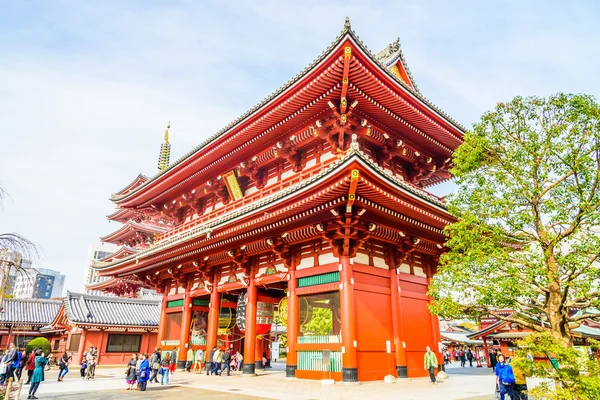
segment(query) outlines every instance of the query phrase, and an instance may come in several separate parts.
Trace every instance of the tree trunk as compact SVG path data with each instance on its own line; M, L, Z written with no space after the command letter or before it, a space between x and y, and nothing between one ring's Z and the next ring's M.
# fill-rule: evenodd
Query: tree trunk
M563 309L562 304L562 295L559 289L560 285L556 282L553 282L549 288L550 292L548 298L546 312L552 335L567 347L572 347L573 344L569 326L568 315Z

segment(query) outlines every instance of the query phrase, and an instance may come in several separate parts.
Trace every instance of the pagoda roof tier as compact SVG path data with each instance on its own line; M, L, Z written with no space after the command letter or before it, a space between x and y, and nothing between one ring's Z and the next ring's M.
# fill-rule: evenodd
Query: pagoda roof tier
M349 197L350 171L358 170L360 175L354 196L360 205L370 209L373 216L390 218L396 228L409 230L434 243L440 244L444 242L443 228L455 220L448 212L444 203L383 170L359 149L355 142L352 148L331 165L313 176L252 203L199 225L166 240L162 240L132 256L96 267L100 275L119 275L133 273L164 260L173 260L172 256L181 251L193 251L197 256L216 253L221 242L232 245L232 238L249 237L251 232L274 232L276 227L290 229L294 226L290 221L297 220L298 227L306 224L305 218L310 218L309 224L321 221L318 214L345 204Z
M118 222L124 223L136 217L138 213L136 210L130 209L124 209L118 208L115 212L109 215L107 215L107 219L110 220Z
M133 298L141 288L149 288L148 285L141 281L133 275L122 277L111 277L111 278L101 282L86 286L86 290L102 291L115 294L120 297L129 297Z
M125 187L119 191L114 194L115 195L123 195L128 193L145 183L149 178L143 174L139 174L136 178Z
M142 235L148 238L152 237L156 234L166 233L167 229L150 225L142 224L131 221L127 221L123 226L116 231L106 236L100 238L103 242L107 242L117 244L123 244L130 240Z
M124 258L133 254L137 253L139 250L129 246L123 246L113 253L105 257L104 258L93 262L109 262L115 260Z
M376 56L369 51L347 24L335 41L309 66L270 96L175 162L168 168L127 193L113 195L111 199L124 208L147 208L172 199L189 191L220 173L226 163L233 168L254 155L257 151L271 145L281 138L294 135L297 130L314 121L315 117L330 112L330 103L337 103L342 95L348 98L349 102L358 101L356 111L382 123L421 153L446 158L462 143L464 128L442 112L416 90L410 78L408 83L390 69ZM352 49L348 64L344 60L345 48ZM402 58L399 51L390 56ZM381 60L387 63L389 57L380 56Z

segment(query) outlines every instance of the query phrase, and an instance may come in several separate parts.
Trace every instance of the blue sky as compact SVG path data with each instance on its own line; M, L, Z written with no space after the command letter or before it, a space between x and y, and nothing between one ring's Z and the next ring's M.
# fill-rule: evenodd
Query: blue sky
M353 29L375 53L399 36L410 69L422 93L467 128L498 101L505 101L517 95L546 95L560 91L600 95L600 32L597 28L600 12L597 2L521 1L327 1L106 1L4 1L0 13L0 183L11 195L0 215L0 231L21 233L43 246L45 256L36 265L67 273L66 289L82 291L82 277L88 246L119 226L104 219L114 209L108 198L140 173L155 174L159 147L167 120L172 123L172 161L255 105L306 66L329 45L342 29L345 16L350 16ZM443 194L449 187L433 189Z

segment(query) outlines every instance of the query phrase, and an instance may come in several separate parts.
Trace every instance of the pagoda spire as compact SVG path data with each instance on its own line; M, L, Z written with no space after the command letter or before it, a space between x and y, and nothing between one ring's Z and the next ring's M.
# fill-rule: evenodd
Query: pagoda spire
M161 144L158 164L158 168L161 172L167 169L169 165L170 153L171 148L170 141L170 135L171 137L170 128L170 122L169 122L165 131L164 136L164 142Z

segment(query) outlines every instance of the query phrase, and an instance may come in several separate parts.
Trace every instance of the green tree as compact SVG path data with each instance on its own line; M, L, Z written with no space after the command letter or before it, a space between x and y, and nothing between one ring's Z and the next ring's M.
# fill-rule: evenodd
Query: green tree
M513 368L518 368L528 376L544 378L539 385L527 391L530 398L553 400L596 400L600 391L600 365L598 359L594 356L589 356L572 347L567 347L548 332L533 334L518 342L519 348L517 352L518 357L513 361ZM527 357L534 355L542 359L535 361Z
M41 348L45 355L46 356L50 355L51 349L51 344L46 338L40 337L33 339L26 345L26 352L28 355L32 351L37 348Z
M306 334L319 335L319 336L331 334L333 327L333 315L331 310L327 308L313 307L312 310L312 317L309 322L308 322L302 326L302 331Z
M457 178L458 191L449 198L449 209L459 220L446 228L448 252L442 255L438 272L428 289L434 300L430 309L436 314L448 317L492 315L539 331L548 330L566 346L572 345L570 332L586 318L598 319L598 315L583 312L577 315L569 312L574 307L585 309L599 306L598 287L600 272L597 262L600 250L600 107L591 96L559 94L548 98L518 97L506 104L502 103L482 117L454 154L452 172ZM500 308L509 308L517 311L511 317L495 312Z

